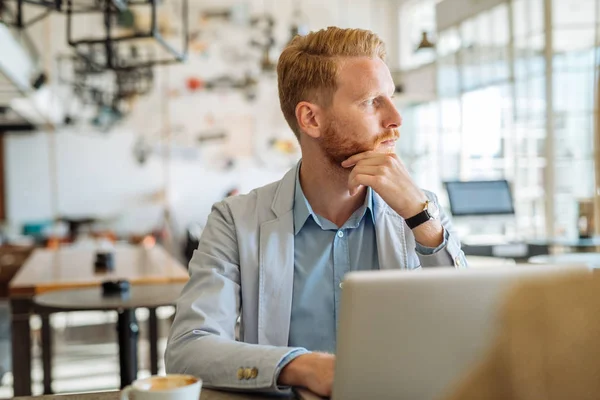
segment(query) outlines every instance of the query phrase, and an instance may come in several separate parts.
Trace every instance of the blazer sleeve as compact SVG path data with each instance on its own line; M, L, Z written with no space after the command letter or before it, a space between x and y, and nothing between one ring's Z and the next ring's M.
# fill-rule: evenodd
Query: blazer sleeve
M203 386L234 390L270 392L280 392L284 390L277 387L276 382L279 364L285 357L300 349L243 343L235 340L235 328L241 309L239 254L234 224L228 206L224 201L214 205L200 240L199 247L194 253L189 265L190 279L184 288L178 301L176 315L170 332L165 357L166 369L168 373L192 374L203 379Z
M432 252L427 252L419 251L418 245L416 250L420 263L422 267L451 266L458 268L464 268L468 267L467 261L464 252L462 251L460 241L455 231L449 215L445 213L443 209L440 205L436 195L426 190L425 192L430 201L434 202L440 211L440 221L444 230L444 242Z

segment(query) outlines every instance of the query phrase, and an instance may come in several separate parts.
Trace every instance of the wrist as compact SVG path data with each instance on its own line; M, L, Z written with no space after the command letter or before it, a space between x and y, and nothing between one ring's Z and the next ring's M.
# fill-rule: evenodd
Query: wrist
M278 378L278 384L284 386L304 386L304 382L306 374L306 370L305 365L306 365L307 357L309 357L313 354L311 353L300 355L288 363L281 371Z
M442 225L439 220L432 219L420 225L412 230L416 241L421 245L426 247L435 248L442 244L444 240L444 229Z
M424 193L420 191L419 193L415 193L411 200L403 200L402 204L398 204L397 208L395 210L402 218L407 219L413 217L423 211L426 205L426 203L429 199Z
M410 205L410 206L405 208L405 210L402 210L402 213L398 213L402 218L407 219L415 216L421 212L423 211L426 200L426 199L422 201L417 201Z

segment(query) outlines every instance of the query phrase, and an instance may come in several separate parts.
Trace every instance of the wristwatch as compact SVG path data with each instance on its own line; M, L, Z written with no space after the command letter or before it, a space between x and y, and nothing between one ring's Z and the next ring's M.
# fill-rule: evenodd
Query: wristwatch
M409 218L405 220L410 229L413 229L426 222L432 219L439 219L439 210L437 206L434 202L427 200L422 211L414 216Z

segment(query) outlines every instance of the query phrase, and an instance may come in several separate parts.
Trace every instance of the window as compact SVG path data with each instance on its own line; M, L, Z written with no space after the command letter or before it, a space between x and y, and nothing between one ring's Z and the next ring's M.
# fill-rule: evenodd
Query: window
M437 33L439 39L436 50L437 88L438 100L412 107L404 113L405 135L413 135L415 139L403 138L411 145L403 151L412 152L416 175L425 180L421 167L436 167L439 180L506 179L512 182L518 231L527 237L577 237L577 201L594 196L594 157L593 153L596 77L600 61L600 0L513 0L471 17L454 26ZM404 6L401 24L406 24L404 33L415 46L422 29L427 29L433 1L412 1ZM551 11L552 65L546 66L546 38L544 22L545 6ZM417 67L423 61L404 48L402 66ZM421 25L412 22L420 15L428 16ZM549 88L553 94L550 104L547 98ZM554 212L547 216L546 205ZM549 117L553 118L553 126L548 126ZM553 150L549 146L549 138L554 143ZM437 123L432 123L429 118L437 118ZM551 72L552 82L546 79Z

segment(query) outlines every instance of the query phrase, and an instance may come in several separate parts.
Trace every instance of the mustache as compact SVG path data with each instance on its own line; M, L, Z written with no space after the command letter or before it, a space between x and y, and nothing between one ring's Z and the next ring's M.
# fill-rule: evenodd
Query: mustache
M399 130L397 129L393 129L391 130L383 133L379 135L375 138L375 144L378 145L386 141L391 140L396 140L400 137Z

